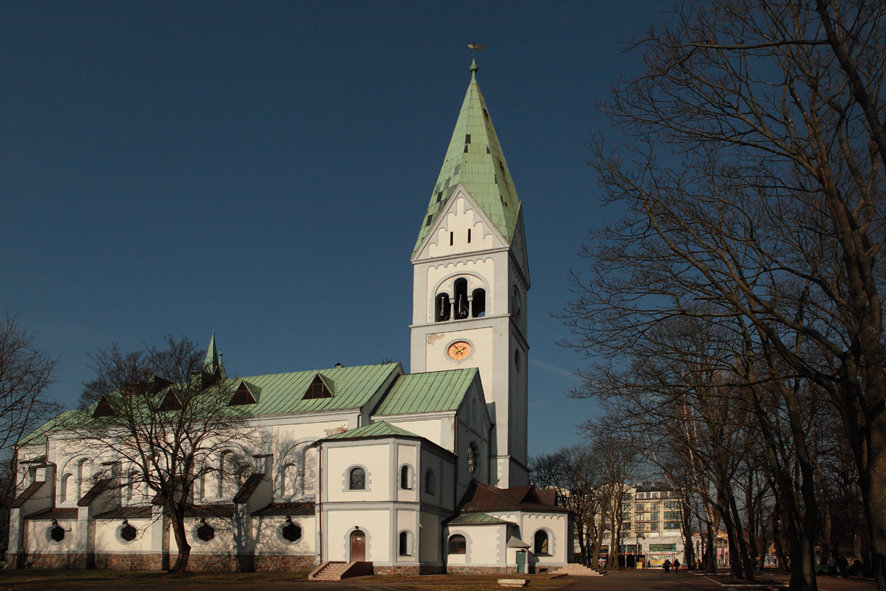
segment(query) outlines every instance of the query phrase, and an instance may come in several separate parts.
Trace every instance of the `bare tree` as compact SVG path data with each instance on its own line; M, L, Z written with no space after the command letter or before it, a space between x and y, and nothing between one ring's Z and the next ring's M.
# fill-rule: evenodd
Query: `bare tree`
M600 498L603 472L587 444L577 444L546 455L539 456L531 460L530 467L532 483L539 487L556 489L565 507L572 512L576 521L576 530L582 559L586 565L596 566L602 540L600 524L601 518L601 507Z
M2 460L0 471L0 509L3 513L0 537L5 545L8 522L8 503L17 487L14 445L57 410L58 406L46 397L46 388L51 382L57 360L50 358L33 346L33 337L18 325L17 319L7 312L0 320L0 452Z
M243 406L232 405L234 390L213 350L204 357L191 340L167 337L165 348L149 347L142 351L123 353L114 345L91 356L97 378L85 386L84 398L98 400L63 426L75 434L82 443L122 464L120 485L141 487L149 492L162 507L170 522L178 553L171 571L180 573L186 570L191 549L186 532L186 518L196 516L195 490L199 481L209 474L226 469L211 461L232 441L245 439Z
M638 476L644 457L639 448L635 444L637 439L623 429L617 415L608 415L596 421L588 421L581 426L589 441L591 460L599 465L601 484L599 488L599 497L601 529L609 531L610 543L605 568L609 570L619 569L618 556L619 550L624 533L623 528L625 509L625 501L633 482Z
M593 335L585 344L617 340L624 348L657 321L677 315L695 316L694 303L706 302L705 316L740 318L758 351L770 350L797 376L814 383L836 408L856 463L879 589L886 589L886 366L882 316L883 264L879 255L884 239L882 202L886 156L883 83L886 72L886 6L879 0L715 0L682 5L673 25L640 41L647 72L616 87L607 111L631 140L627 150L613 156L597 143L593 162L611 200L625 206L625 217L596 236L591 279L579 279L580 299L571 313L578 335Z

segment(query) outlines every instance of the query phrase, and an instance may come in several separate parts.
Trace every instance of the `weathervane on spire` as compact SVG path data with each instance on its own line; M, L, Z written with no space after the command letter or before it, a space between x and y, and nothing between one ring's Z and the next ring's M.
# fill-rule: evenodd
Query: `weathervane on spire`
M468 48L472 50L472 63L470 69L472 73L472 81L474 75L478 69L476 62L476 50L485 50L485 45L482 45L473 43L469 43Z

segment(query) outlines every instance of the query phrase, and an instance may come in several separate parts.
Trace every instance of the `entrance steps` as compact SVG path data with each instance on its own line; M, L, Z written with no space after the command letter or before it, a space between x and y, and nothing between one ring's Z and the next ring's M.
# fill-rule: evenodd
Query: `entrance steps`
M328 561L323 563L312 571L308 576L308 580L321 581L338 581L349 577L373 574L373 566L371 562L361 562L357 561L348 563L340 561Z
M577 563L569 563L564 567L556 570L553 574L573 576L593 577L604 576L602 573Z

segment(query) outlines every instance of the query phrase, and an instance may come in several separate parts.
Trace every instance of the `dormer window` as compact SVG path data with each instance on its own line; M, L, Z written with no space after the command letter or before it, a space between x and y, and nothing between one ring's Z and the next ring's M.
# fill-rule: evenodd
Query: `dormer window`
M241 382L231 399L228 406L235 406L253 404L257 404L257 397L254 391L256 387L252 387L244 381Z
M180 410L184 407L181 402L177 396L173 391L169 391L164 398L164 399L159 408L160 411Z
M316 375L302 398L303 400L312 399L331 398L333 395L332 381L318 373Z
M102 397L99 401L93 413L92 417L96 418L108 416L117 416L112 407L105 397Z

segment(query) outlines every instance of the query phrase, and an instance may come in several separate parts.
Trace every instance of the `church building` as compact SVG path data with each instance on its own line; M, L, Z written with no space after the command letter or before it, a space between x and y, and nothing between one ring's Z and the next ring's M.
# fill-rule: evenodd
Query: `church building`
M237 378L230 385L249 412L244 427L254 436L231 444L211 461L219 476L200 484L188 530L191 569L312 571L312 576L364 573L405 574L452 572L527 572L564 567L572 553L571 518L550 493L530 486L527 467L528 374L527 297L530 285L522 206L476 77L477 65L472 63L470 82L411 254L413 269L413 312L410 330L410 374L398 363L326 368ZM140 569L166 569L177 552L164 511L139 486L127 485L125 462L81 447L58 417L21 442L17 451L20 483L10 514L8 561L17 566ZM220 375L224 372L213 335L206 353L205 371ZM232 489L219 475L232 472L249 475ZM63 412L99 417L101 401L84 410Z

